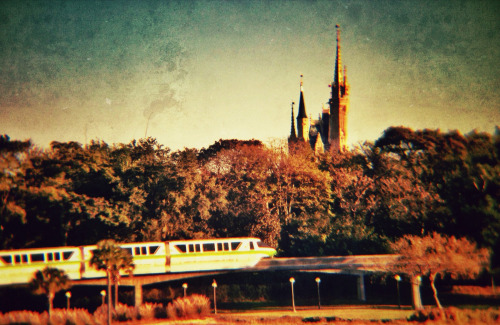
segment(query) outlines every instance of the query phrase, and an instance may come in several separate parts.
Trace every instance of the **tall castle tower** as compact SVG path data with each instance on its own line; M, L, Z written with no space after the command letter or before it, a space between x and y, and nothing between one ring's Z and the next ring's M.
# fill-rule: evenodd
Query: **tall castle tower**
M318 120L310 120L309 124L305 108L302 74L300 84L300 94L299 109L297 117L297 135L295 132L295 124L293 118L293 102L292 105L292 125L291 134L289 138L289 144L300 141L309 143L312 149L316 152L323 152L323 150L329 150L335 152L344 152L347 148L347 116L349 108L349 84L347 83L346 68L342 66L341 60L340 39L340 30L339 25L336 25L337 31L337 42L335 63L333 81L330 86L331 88L331 95L328 101L329 107L323 107L321 114Z
M337 43L335 67L333 81L331 85L331 97L329 101L330 112L329 117L329 137L328 135L329 150L334 151L345 151L347 147L346 143L347 135L347 115L349 108L349 84L347 83L346 68L342 71L340 40L340 30L339 25L336 25L337 31Z

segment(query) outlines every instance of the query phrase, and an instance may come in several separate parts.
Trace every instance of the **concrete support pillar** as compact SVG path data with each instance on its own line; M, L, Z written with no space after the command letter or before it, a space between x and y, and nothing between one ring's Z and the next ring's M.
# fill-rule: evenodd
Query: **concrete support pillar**
M134 291L135 293L135 306L138 307L142 305L143 291L142 285L136 282Z
M412 277L411 281L412 291L412 305L413 309L417 310L421 310L425 308L424 307L421 300L420 290L421 278L420 276L414 276L416 277Z
M364 282L364 275L362 272L358 277L357 282L358 286L357 284L358 299L361 301L366 301L365 287Z

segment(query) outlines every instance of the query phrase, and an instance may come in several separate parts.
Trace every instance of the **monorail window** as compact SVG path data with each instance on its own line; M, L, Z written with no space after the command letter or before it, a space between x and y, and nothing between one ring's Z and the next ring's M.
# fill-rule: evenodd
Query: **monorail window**
M47 253L47 261L59 261L61 260L60 253L58 252L54 252L56 253Z
M73 254L73 252L69 251L65 251L67 252L63 252L63 259L66 260L70 259Z
M44 254L42 253L39 253L35 254L31 254L31 262L44 262Z
M151 255L155 255L159 249L160 246L149 246L149 254Z
M206 243L204 244L203 245L203 251L206 252L215 251L215 244L213 243Z
M147 247L145 246L141 246L143 247L135 247L135 255L147 255Z
M16 264L23 263L27 263L28 261L27 255L25 254L21 254L23 255L17 255L13 256L15 257L15 262Z
M252 242L250 242L250 250L254 250L254 243Z
M132 248L129 247L123 248L122 249L126 250L132 257L133 253Z
M174 246L178 251L182 253L186 253L187 252L186 247L186 245L184 244L180 245L176 245Z
M189 252L201 252L201 245L199 244L189 244Z
M258 247L263 248L271 248L271 246L270 246L265 243L261 241L258 241L257 244Z
M229 243L227 242L223 242L225 243L218 243L217 246L218 251L229 251Z
M231 242L231 250L236 251L234 250L238 250L241 245L241 242Z
M1 257L0 255L0 259L6 264L12 264L12 256L10 255L2 255Z

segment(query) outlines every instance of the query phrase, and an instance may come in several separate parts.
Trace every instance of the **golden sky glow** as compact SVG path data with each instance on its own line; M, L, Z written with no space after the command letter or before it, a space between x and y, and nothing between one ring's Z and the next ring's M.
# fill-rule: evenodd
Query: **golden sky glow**
M86 142L99 138L109 143L126 142L146 136L155 137L164 145L173 149L188 147L206 147L221 138L258 139L285 139L290 133L290 102L298 102L300 74L304 75L305 101L309 116L316 117L329 96L328 85L333 77L336 24L340 24L342 31L342 60L348 69L347 74L351 89L348 143L377 139L386 127L402 125L417 129L426 128L457 129L464 133L475 129L492 133L500 120L500 32L500 5L497 1L180 1L4 1L0 2L0 132L21 140L31 138L37 145L46 146L53 140Z

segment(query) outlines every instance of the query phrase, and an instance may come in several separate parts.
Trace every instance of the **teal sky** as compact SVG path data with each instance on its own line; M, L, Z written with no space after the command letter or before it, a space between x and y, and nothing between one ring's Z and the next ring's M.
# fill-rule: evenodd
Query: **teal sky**
M44 148L53 140L87 142L95 138L114 144L151 135L171 149L208 146L220 138L259 139L265 142L271 139L284 139L290 134L290 103L299 97L299 76L303 73L307 114L315 119L330 96L328 85L333 77L335 25L340 23L342 31L342 58L351 88L348 142L352 144L377 139L387 127L403 125L416 129L439 128L444 131L459 129L463 134L475 129L492 133L500 121L500 1L410 0L334 1L41 1L0 1L0 131L15 139L30 139Z

